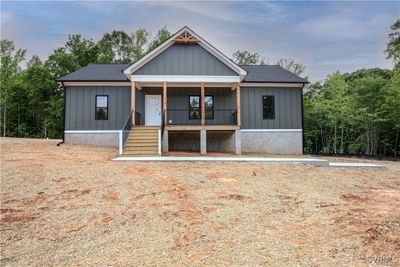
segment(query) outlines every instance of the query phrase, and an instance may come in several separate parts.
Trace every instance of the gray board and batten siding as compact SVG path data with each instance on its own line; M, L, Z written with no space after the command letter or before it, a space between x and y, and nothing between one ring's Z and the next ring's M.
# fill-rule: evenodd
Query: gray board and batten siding
M131 106L130 104L131 88L122 86L85 86L83 87L67 87L66 92L65 130L117 130L121 129L129 115ZM257 88L241 87L241 113L242 129L301 129L301 88ZM189 95L200 95L200 88L168 88L168 110L175 109L189 110ZM214 104L215 114L217 115L217 110L224 109L236 109L236 91L233 91L229 88L205 88L205 94L214 96ZM96 95L109 95L108 120L95 120L95 103ZM136 103L137 111L141 113L143 121L145 116L144 112L145 98L145 94L158 94L162 95L162 88L144 88L136 92ZM263 120L262 96L272 94L275 98L275 119L271 120ZM171 124L193 124L186 115L179 116L179 120L188 120L186 121L175 121ZM209 123L218 124L218 118L216 116L215 121Z
M302 110L301 103L302 95L301 88L284 88L262 87L241 87L241 129L302 129ZM270 95L274 96L275 114L275 119L263 119L263 96L268 96Z
M66 87L66 99L65 122L65 130L120 130L123 126L130 113L131 107L130 101L131 97L131 88L128 86L91 86L75 87ZM96 120L95 115L96 95L108 95L108 120Z
M193 44L182 45L178 44L174 44L143 66L133 73L133 75L193 75L216 76L238 76L238 74L206 50L199 45Z

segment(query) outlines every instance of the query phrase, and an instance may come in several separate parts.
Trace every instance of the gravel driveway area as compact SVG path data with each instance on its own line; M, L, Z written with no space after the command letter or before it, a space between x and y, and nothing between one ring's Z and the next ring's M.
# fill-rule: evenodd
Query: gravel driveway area
M70 145L56 146L57 140L45 140L1 138L1 266L46 266L51 265L74 266L80 265L101 266L189 266L336 266L364 265L368 263L395 266L400 264L400 162L378 162L386 167L379 169L314 167L309 165L222 162L116 162L111 160L116 154L116 148Z

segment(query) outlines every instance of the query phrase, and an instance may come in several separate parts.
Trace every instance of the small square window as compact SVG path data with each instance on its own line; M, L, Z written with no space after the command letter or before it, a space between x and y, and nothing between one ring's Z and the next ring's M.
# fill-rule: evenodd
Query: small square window
M269 119L275 119L275 109L274 100L274 96L263 96L263 118L264 120Z
M108 120L108 95L98 95L97 97L96 95L95 112L95 119L98 120Z

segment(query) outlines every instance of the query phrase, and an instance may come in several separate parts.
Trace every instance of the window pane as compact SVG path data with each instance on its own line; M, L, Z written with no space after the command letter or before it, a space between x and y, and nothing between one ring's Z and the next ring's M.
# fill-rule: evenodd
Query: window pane
M200 97L198 96L190 96L190 107L198 107L196 108L200 107Z
M106 95L102 96L96 96L96 102L95 119L98 120L108 120L108 96Z
M208 107L213 107L214 105L213 96L205 96L205 105L206 109Z
M108 103L107 104L108 100L107 102L108 97L106 96L97 96L96 99L96 107L101 108L106 108Z
M205 119L214 119L214 110L211 108L207 108L206 106L205 111Z
M274 96L263 96L263 119L274 119L275 117L274 99Z
M199 108L192 108L191 110L190 108L189 114L189 118L192 119L200 119L200 112Z
M205 100L204 98L205 104L205 119L214 119L214 100L213 96L205 96Z
M99 120L107 120L108 118L108 109L106 108L97 108L96 111L96 119Z

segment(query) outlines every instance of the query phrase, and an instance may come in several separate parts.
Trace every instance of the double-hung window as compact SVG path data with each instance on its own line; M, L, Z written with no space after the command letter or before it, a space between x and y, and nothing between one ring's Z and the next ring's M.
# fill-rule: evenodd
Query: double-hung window
M270 95L268 96L263 96L262 100L263 108L263 118L264 120L271 119L275 119L275 111L274 96L270 96Z
M189 119L201 119L201 100L200 96L196 95L194 96L189 96ZM205 119L214 119L214 97L212 96L205 96L204 102L205 106Z
M95 119L98 120L108 120L108 95L98 95L96 96L95 111Z

